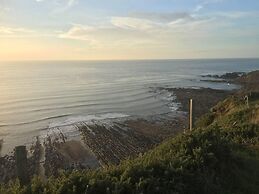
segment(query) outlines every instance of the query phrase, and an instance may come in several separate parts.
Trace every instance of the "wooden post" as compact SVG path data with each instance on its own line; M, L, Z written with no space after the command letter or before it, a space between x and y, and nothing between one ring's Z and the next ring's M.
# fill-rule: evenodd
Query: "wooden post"
M16 168L17 176L19 180L21 185L25 185L29 183L30 182L28 173L27 158L27 153L26 146L18 146L15 148L15 152Z
M189 127L190 131L192 131L193 119L193 101L194 100L190 99L190 104L189 117Z
M247 94L246 98L246 102L248 109L249 107L249 98Z
M3 143L3 139L0 139L0 156L1 158L1 154Z

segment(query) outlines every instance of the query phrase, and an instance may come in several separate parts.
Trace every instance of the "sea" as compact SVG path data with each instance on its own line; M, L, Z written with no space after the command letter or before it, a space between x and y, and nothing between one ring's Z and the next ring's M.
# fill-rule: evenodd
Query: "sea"
M128 61L124 60L120 61L24 61L0 62L0 139L4 141L2 153L9 153L16 145L27 145L33 142L35 137L46 135L46 132L57 127L65 127L64 130L70 130L67 126L71 126L79 122L84 121L132 117L145 117L151 115L165 114L177 110L173 103L168 103L173 98L168 94L157 94L154 88L163 87L174 87L197 88L201 87L230 90L239 87L234 85L226 83L205 82L200 80L202 75L213 74L223 74L227 72L247 72L259 69L259 59L193 59L191 60L132 60Z

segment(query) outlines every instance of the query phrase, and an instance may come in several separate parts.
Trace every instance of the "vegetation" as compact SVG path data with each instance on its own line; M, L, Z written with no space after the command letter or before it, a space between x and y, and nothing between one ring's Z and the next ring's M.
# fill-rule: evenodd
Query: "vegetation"
M210 113L200 118L196 123L196 128L194 131L179 135L166 141L154 149L143 155L133 160L125 161L118 166L107 169L103 169L92 171L74 171L69 173L61 172L58 178L51 178L47 181L43 181L36 177L31 181L31 185L24 187L20 186L18 181L0 186L0 193L23 194L37 193L52 194L52 193L63 194L82 194L86 193L91 194L118 194L145 193L149 194L156 193L170 194L172 193L195 194L210 193L237 194L241 193L254 194L258 193L259 189L259 151L258 98L251 101L249 107L239 97L230 97L213 108Z

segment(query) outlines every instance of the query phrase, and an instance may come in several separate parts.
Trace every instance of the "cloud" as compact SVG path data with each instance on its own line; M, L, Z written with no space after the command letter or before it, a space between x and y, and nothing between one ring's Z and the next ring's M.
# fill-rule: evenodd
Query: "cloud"
M149 32L156 31L160 29L162 30L169 27L174 25L175 24L186 23L190 23L196 20L199 20L198 17L192 15L186 12L175 12L169 13L147 12L135 12L137 13L132 13L127 17L112 17L111 20L111 24L119 28L127 29L132 30L137 30Z
M105 47L109 48L113 48L122 46L131 47L134 45L144 44L149 43L153 41L151 36L144 30L136 29L131 25L129 29L128 25L122 24L114 25L112 24L105 26L91 26L79 24L74 24L68 30L58 34L58 38L74 40L80 41L84 41L86 46L97 48ZM142 29L144 27L139 27Z
M259 17L259 12L240 12L234 11L236 12L221 12L213 13L211 14L217 17L227 18L230 19L235 19L246 18L253 17L251 18Z
M204 8L204 5L197 5L194 10L194 12L198 12Z
M141 13L130 14L132 15L127 17L123 17L115 16L110 18L110 23L103 25L99 25L93 26L78 24L73 24L68 30L58 34L59 38L76 40L84 41L89 45L93 47L100 47L104 45L109 47L117 45L117 46L150 45L168 44L169 38L170 40L174 37L182 36L181 34L186 31L188 31L188 34L192 33L192 32L187 30L197 30L200 31L202 29L198 27L203 27L207 24L208 20L207 18L202 18L185 13L162 13L164 14L156 13ZM194 32L193 34L199 34Z
M10 8L6 6L2 5L0 5L0 16L5 14L5 13L10 11Z
M99 29L90 26L86 26L79 24L74 24L67 32L63 32L58 35L59 38L67 39L82 40L92 42L94 42L94 38L90 35L92 34Z
M39 31L32 29L23 27L11 26L0 25L0 38L6 38L10 39L10 38L14 39L19 38L31 38L48 37L56 37L56 34L45 31Z
M74 3L75 5L77 1L75 0L68 0L67 5L68 6L70 7L74 5Z
M55 9L54 7L53 13L60 13L66 11L75 5L79 0L34 0L39 3L47 2L54 3Z
M50 1L54 1L60 4L64 4L64 2L67 6L71 6L74 5L77 1L78 0L52 0ZM51 0L36 0L34 1L39 2L49 1Z
M189 48L188 44L196 45L194 44L201 45L202 42L212 42L216 37L220 40L222 40L223 35L233 37L229 34L233 31L229 31L233 26L231 24L241 17L250 17L251 13L240 12L216 13L211 13L208 15L199 13L177 12L168 13L148 12L140 12L136 13L131 13L127 16L116 16L110 17L109 23L92 25L74 24L68 29L58 33L58 38L80 41L84 41L83 46L93 49L116 49L121 48L125 49L128 48L132 49L145 47L160 48L176 47L185 47ZM219 29L222 33L218 33Z
M35 31L23 28L12 27L4 26L0 26L0 36L1 34L4 35L13 35L18 33L23 34L32 33Z
M144 31L147 33L152 33L160 31L167 31L175 27L178 27L178 29L181 25L183 27L196 25L204 23L211 20L211 18L207 16L193 15L189 13L185 12L167 13L160 13L145 12L141 13L138 13L132 14L131 13L132 17L112 17L111 20L111 24L112 24L117 27L120 28L131 30L135 30Z
M205 8L207 5L215 3L219 3L224 1L226 0L205 0L203 1L194 8L194 12L198 12Z
M175 20L181 19L185 18L184 19L192 18L192 16L187 12L171 12L166 13L152 12L135 12L130 14L131 17L143 18L154 21L159 22L171 22Z
M114 26L125 29L142 30L144 31L149 30L150 30L156 26L157 24L154 22L146 19L142 19L130 17L112 17L111 20L111 22Z

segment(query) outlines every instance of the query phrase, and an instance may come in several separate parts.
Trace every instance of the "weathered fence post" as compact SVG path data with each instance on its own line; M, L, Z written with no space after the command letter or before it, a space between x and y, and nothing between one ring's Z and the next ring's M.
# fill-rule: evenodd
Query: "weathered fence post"
M18 146L15 148L15 152L16 168L17 176L19 180L21 185L25 185L29 183L30 182L28 173L27 158L27 153L26 146Z
M189 117L189 127L190 131L192 131L193 119L193 101L194 100L190 99L190 104Z
M247 108L249 108L249 98L247 94L244 98Z
M1 138L0 141L0 156L1 158L1 153L3 144L3 140Z

